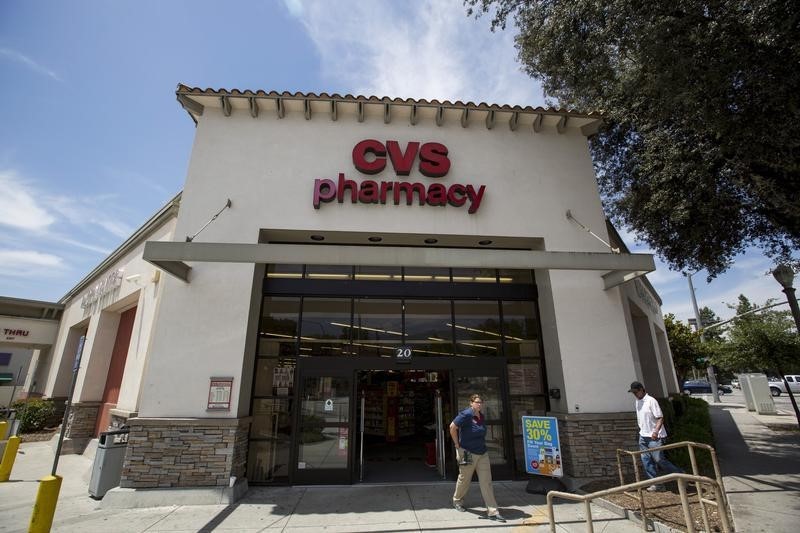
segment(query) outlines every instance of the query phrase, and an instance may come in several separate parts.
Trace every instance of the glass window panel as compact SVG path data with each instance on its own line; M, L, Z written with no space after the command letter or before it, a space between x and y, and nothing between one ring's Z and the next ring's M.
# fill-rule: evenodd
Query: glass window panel
M514 341L531 340L538 339L538 334L539 328L535 302L531 301L502 301L503 315L503 328L504 334L507 340Z
M450 272L448 268L437 268L415 267L404 267L404 280L414 282L450 282Z
M539 341L525 341L519 342L506 338L505 345L505 355L511 360L525 358L540 358Z
M394 347L403 344L402 325L402 301L398 299L356 299L354 303L353 344L353 351L363 356L392 356Z
M308 419L312 425L318 422L324 424L347 424L349 416L350 382L347 378L325 377L310 377L304 379L303 396L301 406L301 412L303 419L302 424L306 424L306 417L316 417L317 420Z
M303 380L303 396L301 403L300 443L298 461L298 469L324 468L346 468L348 455L348 428L350 405L350 380L346 378L326 377L310 377Z
M404 304L405 318L405 344L411 345L415 355L452 355L452 321L451 302L439 300L405 300Z
M503 415L501 393L501 383L500 378L492 376L472 376L468 377L459 377L456 381L456 389L457 407L459 412L470 405L469 399L472 394L476 394L480 395L482 402L482 412L487 420L502 420Z
M499 306L497 301L455 301L455 320L456 354L472 356L500 355L501 343Z
M499 272L500 283L507 283L530 284L534 284L533 273L531 270L505 269L500 269Z
M349 345L351 326L351 300L336 298L311 298L305 297L303 301L303 311L302 315L300 355L341 355L350 353Z
M258 482L287 482L289 474L290 441L282 440L274 441L270 440L262 441L250 440L248 455L247 477L249 481Z
M263 396L290 396L294 394L294 378L295 362L294 358L259 358L256 363L256 367L254 391L254 396L258 397Z
M265 297L263 301L258 350L259 356L273 356L294 354L296 347L297 326L300 307L300 298L294 297Z
M271 264L267 266L266 278L298 279L302 278L302 269L303 265L287 264Z
M347 280L352 279L353 266L328 265L306 265L306 278L310 279L327 280Z
M452 269L453 282L460 283L468 282L473 283L497 283L497 273L495 269L479 269L457 268Z
M504 433L502 424L487 424L486 444L490 459L490 464L495 465L502 465L507 463L507 459L505 455L504 437Z
M290 439L292 433L291 410L291 399L262 399L253 399L252 417L252 421L250 429L250 435L251 439Z
M541 370L541 360L526 360L518 363L509 363L507 366L509 394L514 395L539 395L544 394L543 385L543 374Z
M522 416L544 416L546 413L546 399L542 396L512 396L510 399L510 406L512 413L513 428L515 437L523 435L522 428Z
M402 281L401 267L391 267L387 266L383 267L359 266L355 266L355 279L361 281Z

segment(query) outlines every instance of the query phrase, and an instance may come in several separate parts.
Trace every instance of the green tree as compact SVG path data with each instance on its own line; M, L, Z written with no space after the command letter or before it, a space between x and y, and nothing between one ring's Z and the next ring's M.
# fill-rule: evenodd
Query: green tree
M793 320L789 312L769 309L735 319L728 331L729 342L725 343L714 355L714 362L723 367L736 371L747 371L766 372L778 375L800 371L800 339L793 329ZM729 307L735 308L737 315L762 307L751 302L744 295L740 295L738 305Z
M678 382L682 383L689 378L693 369L704 370L706 357L709 355L705 346L700 342L699 335L691 329L688 325L681 322L672 314L668 314L663 317Z
M726 270L734 257L751 245L782 261L795 261L800 244L800 23L800 2L785 0L696 0L643 2L628 0L465 0L470 15L492 12L492 31L513 21L517 28L516 45L523 70L542 83L546 95L559 106L603 111L606 121L590 144L606 209L614 221L632 229L677 270L706 270L711 278Z

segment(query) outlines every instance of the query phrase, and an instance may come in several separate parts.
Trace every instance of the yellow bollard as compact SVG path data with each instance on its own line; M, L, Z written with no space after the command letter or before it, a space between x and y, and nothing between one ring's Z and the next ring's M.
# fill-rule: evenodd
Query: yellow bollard
M20 438L16 436L13 436L8 439L1 463L0 464L0 482L8 481L16 458L20 442Z
M62 481L63 477L50 475L40 480L40 483L29 526L28 533L48 533L51 528Z
M6 432L8 431L9 425L7 421L0 421L0 441L5 440L6 436Z

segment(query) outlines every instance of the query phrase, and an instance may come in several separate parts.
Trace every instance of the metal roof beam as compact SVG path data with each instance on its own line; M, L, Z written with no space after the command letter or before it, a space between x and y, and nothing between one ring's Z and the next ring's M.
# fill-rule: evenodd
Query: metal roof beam
M332 100L331 99L330 104L331 110L330 108L331 120L333 121L337 121L338 117L338 109L336 100Z
M283 100L282 98L276 98L276 110L278 118L280 119L284 118L285 114L285 109L284 105Z
M257 118L259 113L259 106L256 97L252 97L248 99L249 101L249 107L250 113L253 118Z
M509 127L511 131L516 131L518 127L519 119L519 112L515 111L509 120Z
M312 113L311 109L310 100L306 98L306 99L303 100L304 107L304 111L305 119L310 121Z
M567 116L566 115L562 115L558 122L556 126L557 131L559 134L563 134L566 129L567 120Z
M469 109L465 107L462 111L461 120L462 129L463 128L467 128L469 120Z
M439 106L437 107L436 116L436 125L440 127L443 125L443 116L444 110L443 106Z
M491 130L494 126L495 122L495 111L493 110L489 110L489 111L486 118L486 125L487 129Z
M391 104L389 103L385 103L384 106L384 123L388 125L391 121Z

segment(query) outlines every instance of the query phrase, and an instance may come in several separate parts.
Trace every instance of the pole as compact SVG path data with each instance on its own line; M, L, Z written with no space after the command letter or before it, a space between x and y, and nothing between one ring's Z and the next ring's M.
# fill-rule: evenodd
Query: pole
M73 373L70 389L68 394L67 403L63 419L53 465L51 475L55 476L65 434L67 424L72 402L72 398L76 384L78 372L86 337L85 335L80 337L72 371Z
M686 276L688 281L692 303L700 339L701 344L705 343L705 339L703 331L703 325L696 299L695 290L692 281L692 274L686 274ZM710 385L711 385L713 401L715 403L720 403L718 387L713 367L710 363L707 367L707 374Z
M788 301L794 320L795 324L798 334L800 334L800 308L797 301L795 294L795 288L791 286L784 288L782 292L786 294Z
M800 309L795 294L795 289L792 285L784 288L782 292L786 294L795 323L796 329L799 336L800 334ZM781 371L781 378L782 378L797 418L799 428L800 426L800 410L790 386L786 379L785 375Z

